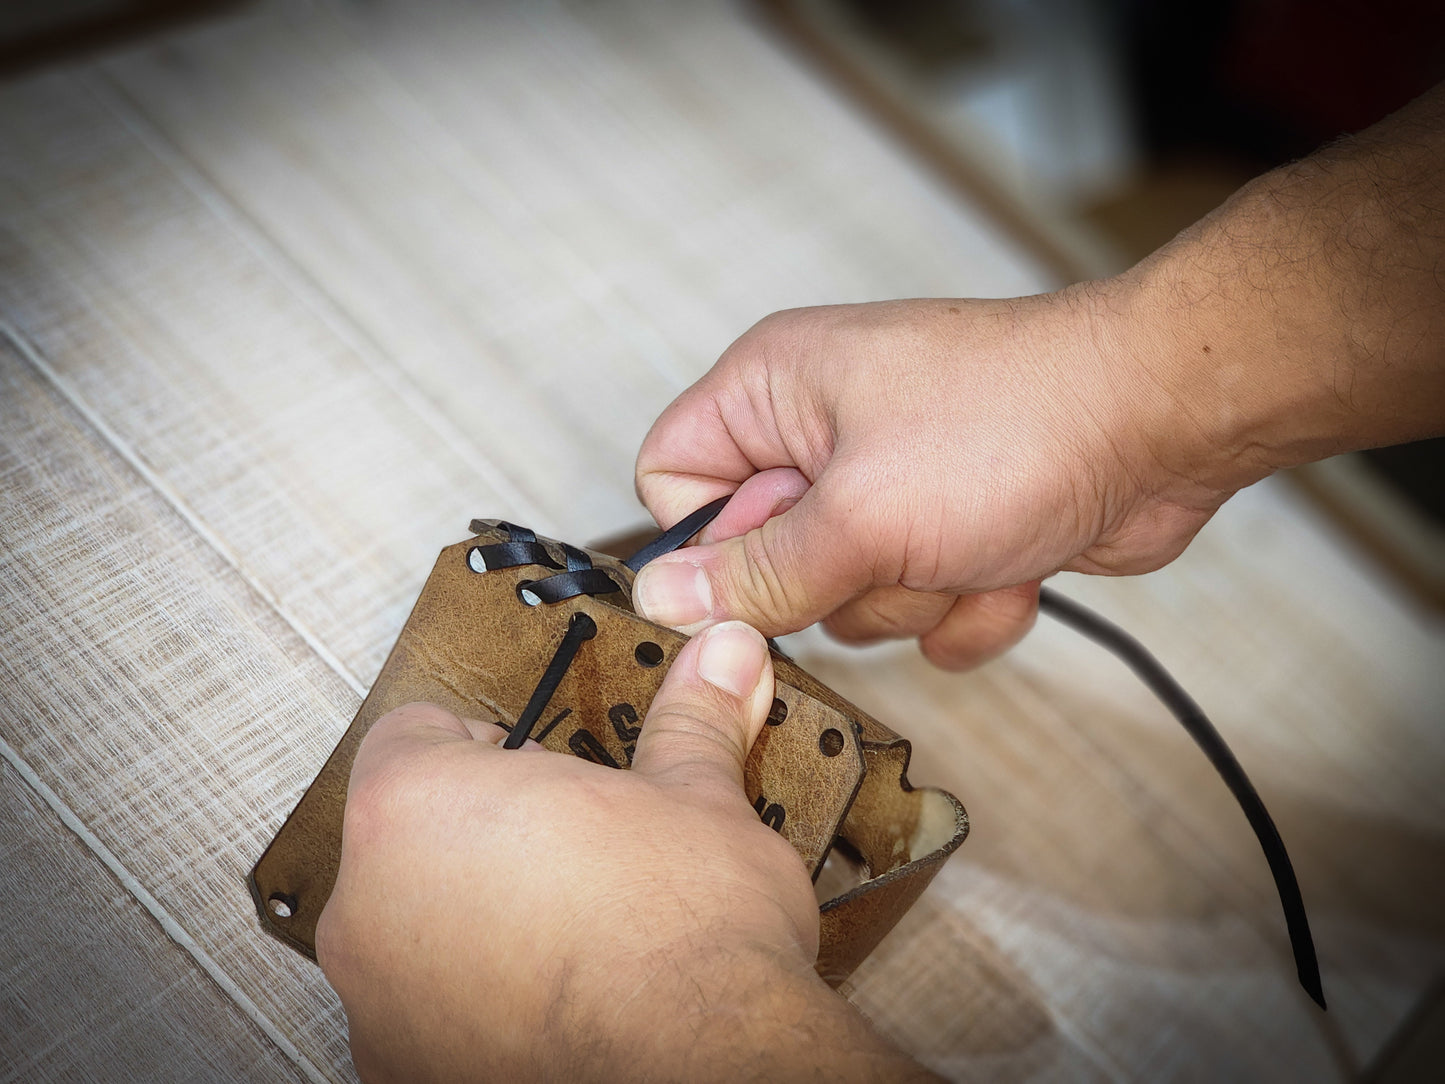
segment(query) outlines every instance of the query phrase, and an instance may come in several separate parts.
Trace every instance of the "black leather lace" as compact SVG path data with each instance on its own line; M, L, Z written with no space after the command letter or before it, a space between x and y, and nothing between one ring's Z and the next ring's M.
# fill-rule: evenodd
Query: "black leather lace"
M566 632L517 721L510 730L502 745L503 749L518 749L527 740L569 667L582 643L593 638L598 632L596 623L588 614L578 611L572 614Z
M530 529L501 521L497 526L508 533L508 542L474 547L468 552L468 560L474 569L478 560L485 567L476 571L490 571L526 565L535 565L560 570L552 575L520 584L520 590L525 600L534 605L539 603L554 604L581 595L597 595L619 591L623 588L603 570L593 566L591 559L584 551L564 543L560 544L566 561L565 569L555 561Z
M1238 760L1200 707L1141 643L1113 623L1047 587L1040 589L1039 610L1096 642L1120 658L1166 706L1204 752L1241 807L1262 848L1278 891L1301 986L1323 1010L1326 1006L1319 967L1302 895L1287 850L1269 813Z

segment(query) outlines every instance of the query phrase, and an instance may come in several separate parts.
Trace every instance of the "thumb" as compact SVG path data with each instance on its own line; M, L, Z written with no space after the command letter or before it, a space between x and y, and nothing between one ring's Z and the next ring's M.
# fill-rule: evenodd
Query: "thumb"
M631 769L658 780L693 787L723 785L735 790L741 787L744 762L766 719L775 692L772 664L763 636L742 622L732 621L713 626L692 639L678 654L652 703L639 735Z
M797 631L830 614L872 584L872 563L846 551L845 532L849 517L846 510L830 510L830 489L822 483L810 487L797 503L741 536L686 548L654 559L641 569L633 585L633 602L643 617L688 633L725 620L741 620L771 636Z

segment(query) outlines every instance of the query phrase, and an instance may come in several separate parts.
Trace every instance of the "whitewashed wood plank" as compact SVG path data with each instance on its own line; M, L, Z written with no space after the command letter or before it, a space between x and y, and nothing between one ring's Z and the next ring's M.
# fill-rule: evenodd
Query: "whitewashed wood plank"
M63 402L8 345L0 348L0 490L7 513L0 521L0 595L6 619L0 629L0 736L177 924L179 929L303 1053L302 1071L343 1079L350 1073L340 1006L316 967L260 933L243 877L353 712L358 698L185 522ZM133 992L139 1001L164 988L164 970L135 974ZM25 968L44 968L44 945L18 943ZM86 916L83 898L59 909L76 923Z
M633 15L607 37L549 5L407 6L294 19L282 38L267 15L213 28L106 66L122 90L237 205L331 292L376 342L464 425L480 425L531 464L548 511L587 530L608 530L631 517L630 461L651 418L742 330L773 307L924 292L1031 293L1045 281L1020 255L946 200L722 8L700 7L662 19L666 32L629 33L655 21ZM574 448L591 452L581 478Z
M65 827L8 762L0 762L0 904L6 919L5 937L0 942L0 1080L299 1081L306 1079L257 1026L172 942L118 881Z
M145 464L263 593L302 628L317 628L360 688L378 669L438 549L456 538L474 514L502 514L547 526L545 519L486 458L484 434L475 443L409 397L393 369L366 356L255 252L253 237L180 179L69 77L55 76L0 91L0 125L6 134L0 161L0 309L51 359L57 380Z

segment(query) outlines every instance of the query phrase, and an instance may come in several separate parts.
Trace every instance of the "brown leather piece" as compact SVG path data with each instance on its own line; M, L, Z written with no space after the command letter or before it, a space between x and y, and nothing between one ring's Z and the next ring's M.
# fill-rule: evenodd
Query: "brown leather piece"
M953 795L935 788L912 788L905 778L911 748L906 741L895 736L891 741L864 741L866 775L839 836L862 863L863 881L823 904L820 910L820 949L816 969L834 987L844 981L916 901L948 856L962 843L970 827L966 810Z
M470 554L475 547L509 539L495 521L473 521L476 538L444 549L384 667L347 731L248 878L264 929L314 960L315 924L336 881L347 781L356 750L369 727L388 710L413 701L431 702L459 715L513 725L532 693L575 612L585 612L598 624L597 636L582 645L532 733L549 748L618 767L629 766L638 730L664 674L687 637L638 617L630 602L633 573L618 560L596 551L584 551L625 590L542 605L527 605L518 586L554 572L537 565L487 571ZM815 879L837 838L860 856L868 879L823 906L819 973L835 984L844 979L904 913L967 833L967 817L957 799L938 790L910 788L904 775L909 753L908 743L775 652L776 697L785 707L765 726L744 767L745 791L762 818L789 841ZM566 565L560 543L539 539L559 565Z

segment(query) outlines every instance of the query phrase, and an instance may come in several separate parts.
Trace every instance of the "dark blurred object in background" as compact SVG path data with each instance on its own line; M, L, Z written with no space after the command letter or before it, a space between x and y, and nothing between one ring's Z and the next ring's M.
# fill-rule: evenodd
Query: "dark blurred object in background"
M1406 0L1236 0L1230 4L1200 0L1163 4L1134 0L1123 5L1129 72L1140 141L1149 160L1159 164L1207 156L1236 159L1250 175L1305 155L1341 135L1363 129L1445 79L1445 3ZM1445 441L1437 440L1364 453L1366 462L1382 479L1438 526L1445 527Z
M1373 123L1445 78L1445 4L1437 0L1125 0L830 0L768 3L851 29L893 60L908 82L944 114L962 114L1002 145L982 150L998 158L1021 152L1030 170L1056 181L1054 196L1101 226L1130 262L1158 246L1250 177ZM1061 144L1092 143L1064 151ZM1100 160L1081 169L1079 159Z
M92 53L197 18L241 6L246 0L0 0L0 79L45 65Z
M1256 172L1304 155L1338 136L1367 127L1445 78L1445 4L1415 0L1215 0L1192 0L1167 4L1128 0L1121 5L1129 77L1140 139L1152 159L1208 151L1237 157Z
M1445 439L1437 438L1409 444L1371 450L1363 454L1374 469L1393 486L1410 499L1438 525L1445 526Z

